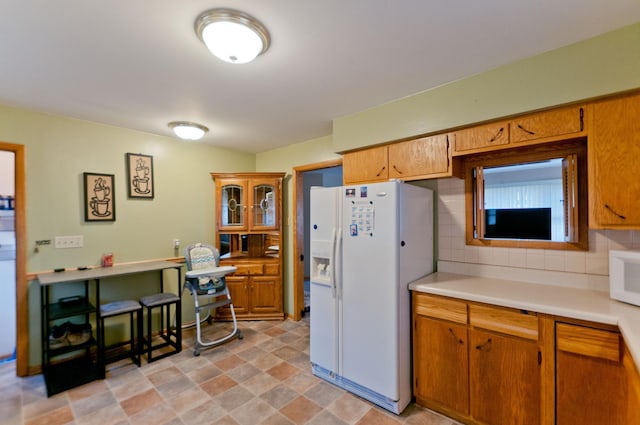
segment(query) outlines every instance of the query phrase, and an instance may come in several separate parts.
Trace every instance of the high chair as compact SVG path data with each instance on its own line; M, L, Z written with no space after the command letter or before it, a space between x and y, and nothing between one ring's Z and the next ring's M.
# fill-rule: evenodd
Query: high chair
M187 268L184 289L189 290L194 300L195 309L196 343L194 349L194 356L199 356L201 348L212 347L223 343L235 337L242 339L243 337L238 327L232 300L228 289L226 285L225 276L238 268L231 266L219 266L219 251L212 245L200 243L187 246L184 251ZM233 322L233 329L228 335L206 342L202 341L201 330L201 324L206 320L210 325L212 318L211 312L215 308L229 305ZM202 320L200 314L202 309L208 309L208 315ZM199 297L208 297L208 301L201 305L199 301Z

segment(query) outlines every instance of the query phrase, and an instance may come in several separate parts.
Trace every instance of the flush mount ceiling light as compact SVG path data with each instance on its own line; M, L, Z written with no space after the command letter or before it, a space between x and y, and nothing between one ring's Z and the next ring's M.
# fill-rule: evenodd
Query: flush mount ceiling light
M200 140L209 129L202 125L196 123L184 121L176 121L168 123L168 125L174 132L178 137L184 140Z
M235 64L242 64L250 62L269 48L270 38L268 31L258 20L242 12L231 9L220 8L205 11L196 19L195 30L198 36L213 54L224 61Z

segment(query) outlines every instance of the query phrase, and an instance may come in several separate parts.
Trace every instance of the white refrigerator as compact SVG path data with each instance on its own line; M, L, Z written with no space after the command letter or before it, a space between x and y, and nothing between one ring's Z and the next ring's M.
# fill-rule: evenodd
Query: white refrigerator
M310 193L310 328L310 357L313 374L397 414L401 413L412 399L410 336L410 302L409 283L433 272L433 192L428 189L396 181L329 188L312 187Z

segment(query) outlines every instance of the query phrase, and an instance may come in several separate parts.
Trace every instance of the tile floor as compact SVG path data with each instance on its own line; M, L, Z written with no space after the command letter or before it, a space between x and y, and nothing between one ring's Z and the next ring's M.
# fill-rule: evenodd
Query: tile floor
M323 381L311 374L309 362L309 319L297 322L289 320L279 322L239 322L245 339L232 341L218 347L204 350L198 358L193 356L194 329L184 330L184 351L150 364L144 362L139 368L126 360L108 365L107 378L47 398L42 375L23 378L15 377L15 363L0 364L0 423L8 425L112 424L153 425L205 424L234 425L302 424L319 425L367 424L376 425L410 424L417 425L452 425L458 423L412 404L398 417L362 399ZM203 327L203 335L220 333L229 325L219 323Z

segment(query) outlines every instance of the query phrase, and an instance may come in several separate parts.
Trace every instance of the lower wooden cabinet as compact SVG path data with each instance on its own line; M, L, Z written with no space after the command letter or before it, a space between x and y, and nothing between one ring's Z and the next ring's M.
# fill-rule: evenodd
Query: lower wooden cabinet
M432 403L444 409L449 409L464 414L468 414L469 408L468 338L466 325L461 325L417 315L414 322L414 385L415 395L418 401L424 403Z
M541 375L540 370L539 350L537 342L515 337L489 332L471 329L470 333L469 355L470 411L471 417L482 423L493 424L540 424Z
M627 404L627 424L640 424L640 372L637 365L634 362L628 349L625 344L623 358L623 366L625 370L628 385Z
M226 281L232 300L237 320L280 320L284 319L283 302L282 277L280 270L279 259L259 259L253 258L248 260L227 259L221 260L221 265L232 265L237 267L237 271L227 276ZM216 309L216 320L231 320L231 312L229 306Z
M570 425L574 424L589 425L594 424L620 425L632 423L627 421L627 381L622 363L621 335L617 332L564 323L556 323L556 416L558 425Z
M623 425L640 424L640 374L619 332L613 326L574 320L422 293L413 292L413 337L414 393L417 403L468 424L494 424Z

